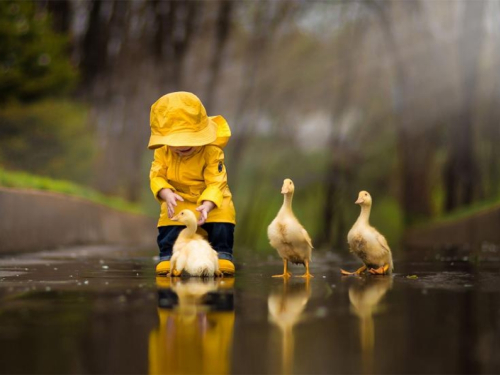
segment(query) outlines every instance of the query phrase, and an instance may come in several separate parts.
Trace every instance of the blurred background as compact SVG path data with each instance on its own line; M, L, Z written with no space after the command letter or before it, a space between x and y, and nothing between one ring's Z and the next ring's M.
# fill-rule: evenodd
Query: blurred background
M200 97L210 115L224 115L234 134L225 151L231 189L234 196L238 221L236 240L240 252L274 253L267 242L266 229L282 203L281 187L284 177L295 180L294 211L311 235L316 249L347 249L346 234L360 212L354 203L360 190L368 190L374 198L371 222L381 230L397 253L406 229L426 223L438 223L500 202L500 73L500 2L495 0L455 1L412 0L326 1L144 1L61 0L57 1L0 1L0 186L51 190L83 196L118 208L157 217L160 208L150 193L148 174L153 155L147 148L149 133L149 108L160 96L173 91L191 91Z

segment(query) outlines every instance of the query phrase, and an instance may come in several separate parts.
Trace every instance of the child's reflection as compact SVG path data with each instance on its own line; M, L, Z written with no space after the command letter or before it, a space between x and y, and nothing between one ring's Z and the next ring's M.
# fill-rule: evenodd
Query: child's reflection
M150 332L149 341L149 374L206 374L210 373L225 374L229 372L230 365L229 361L232 342L234 320L233 287L234 279L196 279L192 278L186 280L157 277L158 293L158 306L159 323L158 327Z
M309 284L309 280L302 282L292 283L285 277L283 287L272 293L268 298L268 303L269 317L270 321L279 327L282 333L282 372L285 374L290 374L293 367L294 341L293 329L296 324L300 322L303 316L303 312L311 295L311 289Z

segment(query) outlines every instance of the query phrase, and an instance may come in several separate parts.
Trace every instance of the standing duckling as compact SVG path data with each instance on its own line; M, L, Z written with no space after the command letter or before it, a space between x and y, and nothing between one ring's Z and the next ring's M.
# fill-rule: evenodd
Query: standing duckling
M386 274L392 272L393 268L393 264L391 251L385 237L369 224L369 219L372 203L372 199L370 195L367 191L361 191L355 204L361 205L361 212L357 220L351 229L348 234L348 242L350 247L350 251L356 255L363 261L364 265L354 272L348 272L341 269L342 275L360 274L368 269L371 274Z
M295 264L303 264L306 268L306 273L300 277L313 277L309 271L309 263L311 260L311 254L313 247L311 240L307 232L298 221L292 210L292 202L294 190L294 185L291 179L285 179L280 193L284 194L284 201L282 206L276 217L268 227L268 236L271 246L274 247L282 258L284 263L284 270L282 275L275 275L272 277L290 277L291 273L288 270L288 260Z
M171 260L171 275L176 276L180 276L183 270L184 270L192 276L222 276L219 270L217 253L203 237L196 233L197 227L197 220L195 215L191 210L185 209L170 220L179 221L186 225L186 228L181 231L173 247L173 254Z

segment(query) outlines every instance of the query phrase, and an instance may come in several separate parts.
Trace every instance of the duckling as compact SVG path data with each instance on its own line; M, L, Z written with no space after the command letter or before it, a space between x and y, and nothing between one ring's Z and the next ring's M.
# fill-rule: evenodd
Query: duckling
M192 276L221 276L218 265L218 258L217 253L203 237L196 233L197 227L197 220L195 214L186 208L170 220L179 221L186 225L186 228L181 231L173 247L173 255L171 259L171 267L170 271L172 276L180 276L183 270L184 270Z
M356 255L363 261L364 265L354 272L348 272L341 269L342 275L360 274L368 269L371 274L385 274L393 271L393 264L391 251L385 237L369 224L369 219L372 203L372 199L370 195L367 191L361 191L355 203L361 205L361 210L360 215L348 234L348 242L350 247L350 251Z
M282 258L284 263L284 270L282 275L275 275L272 277L290 277L291 273L288 270L288 260L295 264L303 264L306 268L306 273L300 277L308 278L313 277L309 271L309 264L311 260L311 254L313 247L311 240L307 232L299 222L293 213L292 208L292 202L294 190L294 183L289 179L285 179L280 193L284 194L284 201L282 206L276 217L268 227L268 236L271 246L274 247Z

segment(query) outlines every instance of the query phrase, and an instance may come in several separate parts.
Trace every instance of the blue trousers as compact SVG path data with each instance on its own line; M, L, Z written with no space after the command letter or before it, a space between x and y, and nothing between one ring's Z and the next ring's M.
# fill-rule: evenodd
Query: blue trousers
M206 223L201 226L208 234L208 241L217 252L219 259L233 260L233 254L234 232L235 225L230 223ZM170 260L172 254L173 246L179 234L186 226L162 226L158 228L159 233L157 239L160 252L160 261Z

